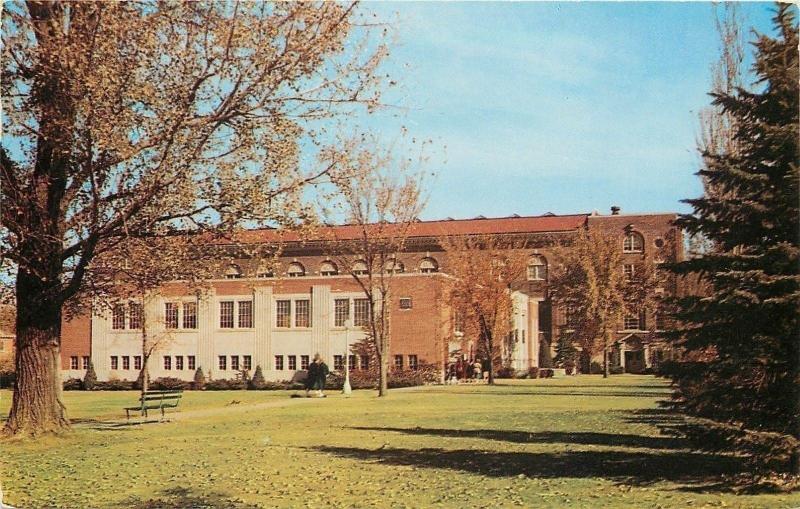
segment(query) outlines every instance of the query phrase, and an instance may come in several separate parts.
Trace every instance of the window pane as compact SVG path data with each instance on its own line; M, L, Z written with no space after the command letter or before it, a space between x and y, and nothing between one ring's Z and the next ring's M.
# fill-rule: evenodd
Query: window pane
M78 358L77 356L74 356L70 357L70 369L78 369Z
M412 309L412 299L410 298L400 298L399 303L399 305L400 309L407 310Z
M360 369L363 370L368 370L369 368L369 356L363 355L360 358Z
M348 366L349 370L353 370L356 369L357 365L357 356L355 355L349 355L348 360Z
M394 358L394 366L396 370L402 370L403 368L403 356L401 355L395 355Z
M296 327L311 327L310 312L310 300L295 300L295 323Z
M168 329L178 329L178 304L169 302L165 304L165 327Z
M220 303L220 328L234 328L234 301L224 301Z
M125 370L129 370L130 368L130 357L128 356L122 356L122 369Z
M112 329L117 330L121 330L125 328L125 307L121 304L114 304L112 312Z
M250 355L246 355L244 356L243 357L243 369L248 371L252 369L252 358Z
M231 369L234 370L239 370L239 356L231 356Z
M309 360L310 360L308 355L302 355L301 358L301 364L300 369L304 370L308 369L309 364Z
M196 365L195 356L188 356L187 359L188 369L190 370L194 370L196 369Z
M252 301L238 301L238 326L241 328L252 328L253 324L253 314Z
M276 355L275 358L275 369L278 370L282 370L284 369L283 364L283 356L281 355Z
M361 327L368 325L369 308L369 304L368 299L354 299L354 326Z
M183 305L183 329L197 329L197 302L184 302Z
M118 368L118 357L116 356L111 356L111 369L113 370L117 370Z
M175 359L175 369L178 370L183 370L184 368L184 357L182 356L176 356Z
M139 370L143 369L142 368L142 357L140 356L134 356L134 369Z
M344 366L344 357L341 355L334 355L334 370L343 370Z
M169 356L165 356L163 357L164 363L164 369L167 370L171 370L171 357Z
M418 367L418 360L417 355L409 355L408 358L409 364L409 368L415 371Z
M345 326L346 322L349 318L350 313L349 311L350 303L349 299L335 299L335 307L334 311L335 319L334 325L337 327L341 327Z
M226 370L227 368L227 357L223 355L222 356L218 356L218 365L220 370Z
M129 303L129 329L141 329L142 325L142 308L141 304L137 303Z
M291 311L291 301L287 300L277 300L276 327L290 327Z
M297 359L295 355L292 355L288 356L288 369L291 370L296 370L297 368L297 362L296 364Z
M90 358L89 356L83 356L83 369L87 369L89 368Z

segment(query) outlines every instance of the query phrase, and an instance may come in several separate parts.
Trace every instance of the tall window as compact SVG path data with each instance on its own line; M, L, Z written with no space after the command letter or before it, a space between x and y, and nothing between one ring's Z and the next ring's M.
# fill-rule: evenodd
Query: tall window
M141 370L142 368L142 356L136 355L138 356L134 356L134 369L137 370Z
M247 301L238 301L238 328L253 328L253 302L249 300Z
M533 255L527 267L527 279L534 281L543 281L547 279L547 263L545 257L538 255Z
M130 357L128 356L122 356L122 369L125 370L129 370L130 368Z
M234 301L221 301L220 304L220 328L234 328Z
M344 369L344 356L342 355L334 355L334 370L335 370L339 371Z
M182 356L176 356L175 359L175 369L178 370L183 370L184 368L184 357Z
M274 357L275 361L275 370L283 370L284 368L284 359L282 355L277 355Z
M369 356L365 355L360 356L360 369L365 371L369 369Z
M287 328L290 327L291 315L291 300L278 300L276 303L276 327L283 327Z
M368 299L364 298L354 299L354 314L353 318L354 322L354 326L358 327L362 327L368 325L369 309L369 304Z
M196 360L195 356L187 356L187 366L189 370L195 370L196 368Z
M111 368L112 370L116 370L119 369L118 358L118 356L112 356L110 357L111 363Z
M366 263L362 260L357 260L353 263L351 271L355 275L366 275L368 272L368 267Z
M635 280L635 268L634 264L624 264L623 266L623 270L625 278L628 282L631 282Z
M353 370L357 368L357 356L355 355L349 355L348 360L348 368L349 370Z
M395 355L394 358L394 369L397 370L403 370L403 355Z
M308 368L310 359L308 355L301 355L301 360L300 369L303 370L307 370Z
M166 302L165 305L165 327L168 329L176 329L179 327L178 310L178 304L173 302Z
M640 311L642 312L629 314L625 315L624 320L623 326L625 330L645 330L646 325L645 320L645 315L644 311Z
M350 312L350 299L335 299L334 304L334 325L337 327L345 327L346 322L349 318Z
M297 370L297 357L294 355L289 355L288 358L288 370Z
M226 271L225 274L225 279L238 279L242 277L242 275L241 271L238 266L234 265L230 265Z
M252 357L249 355L244 355L243 358L243 369L248 371L252 369Z
M413 370L417 370L418 368L418 359L417 355L409 355L408 357L408 361L409 369Z
M114 304L112 311L112 329L117 330L121 330L125 329L125 309L124 305L120 304Z
M79 369L79 361L78 356L71 356L70 359L70 369L76 370Z
M163 359L164 365L164 369L167 370L171 370L171 357L169 356L164 356Z
M197 329L197 302L184 302L183 305L183 321L182 319L184 329Z
M643 252L644 246L644 241L643 237L640 233L631 231L626 233L623 242L623 252L628 253L639 253Z
M82 357L83 365L83 369L87 369L89 368L90 358L89 356L84 356Z
M142 329L142 314L143 312L141 303L129 303L129 329Z
M453 314L453 320L454 332L463 332L465 326L464 313L457 310L455 310Z
M223 355L219 356L218 357L218 364L219 370L227 370L227 357Z
M439 268L437 261L431 257L423 258L420 264L420 272L425 273L433 273L438 272Z
M295 327L311 327L310 306L310 300L295 300Z
M333 262L329 261L323 261L320 267L320 274L323 276L333 276L338 274L338 268Z
M235 356L231 356L231 369L234 370L238 371L240 367L239 362L239 356L233 355Z
M297 262L293 262L289 264L287 271L287 277L300 277L305 275L305 268L301 263Z

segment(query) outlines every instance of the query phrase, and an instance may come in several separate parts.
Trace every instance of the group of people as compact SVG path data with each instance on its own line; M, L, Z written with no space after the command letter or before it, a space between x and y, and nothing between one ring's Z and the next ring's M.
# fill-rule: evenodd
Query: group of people
M322 359L320 354L316 353L313 359L313 362L309 364L305 381L306 397L311 397L311 391L314 390L317 397L327 397L324 393L326 379L329 373L329 369Z
M487 361L479 358L467 360L459 357L456 362L449 364L447 379L449 383L456 383L460 380L466 380L470 379L479 380L484 378L489 369Z

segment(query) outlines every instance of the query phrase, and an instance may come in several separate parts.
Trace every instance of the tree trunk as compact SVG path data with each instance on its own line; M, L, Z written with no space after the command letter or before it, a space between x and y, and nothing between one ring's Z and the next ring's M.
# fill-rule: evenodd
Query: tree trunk
M604 378L608 378L610 373L609 361L609 357L607 349L604 348L603 353L603 376Z
M388 395L388 355L383 352L379 354L379 392L378 397L384 397Z
M60 365L61 307L51 301L37 298L42 294L25 291L26 283L32 277L19 274L17 288L17 320L15 366L16 378L11 409L3 431L7 435L39 435L45 433L61 432L69 429L70 425L61 396L62 388Z

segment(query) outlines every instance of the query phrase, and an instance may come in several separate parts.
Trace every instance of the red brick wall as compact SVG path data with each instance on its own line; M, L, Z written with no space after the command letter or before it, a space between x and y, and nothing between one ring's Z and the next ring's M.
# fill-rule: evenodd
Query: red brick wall
M62 318L61 349L62 368L69 368L70 357L75 356L82 357L91 355L91 316L87 313L76 316L71 319Z

